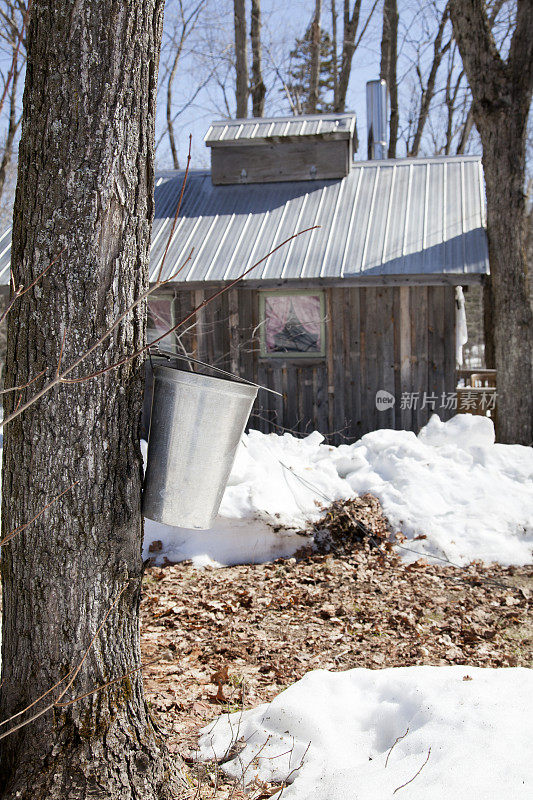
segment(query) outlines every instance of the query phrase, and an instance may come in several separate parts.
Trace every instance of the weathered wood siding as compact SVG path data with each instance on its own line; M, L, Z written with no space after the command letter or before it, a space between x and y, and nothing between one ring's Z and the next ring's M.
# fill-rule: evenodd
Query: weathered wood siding
M322 358L261 358L259 335L259 291L251 288L236 288L218 297L200 313L198 321L184 324L181 341L189 354L267 386L283 394L283 398L260 391L249 425L265 432L288 430L303 434L319 429L334 443L353 441L373 429L392 428L419 431L434 410L445 420L455 412L443 405L443 394L455 391L455 303L453 286L396 286L391 287L326 288L326 355ZM176 319L183 318L206 297L214 293L212 289L181 290L175 302ZM394 406L383 411L376 409L375 396L381 388L396 397ZM414 395L416 402L405 403L406 396Z
M322 179L335 179L344 177L349 173L352 155L351 142L347 140L304 140L300 141L268 144L217 146L211 149L212 183L216 185Z

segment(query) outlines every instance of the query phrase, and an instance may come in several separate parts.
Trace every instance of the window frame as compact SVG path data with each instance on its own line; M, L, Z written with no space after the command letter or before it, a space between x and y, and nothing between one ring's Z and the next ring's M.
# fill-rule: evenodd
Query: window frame
M285 289L259 290L259 310L260 332L260 357L264 359L311 359L313 360L324 359L326 355L326 305L325 292L323 288L315 289ZM274 296L318 296L320 303L320 311L321 323L320 340L321 346L319 351L289 351L269 352L266 343L266 299Z

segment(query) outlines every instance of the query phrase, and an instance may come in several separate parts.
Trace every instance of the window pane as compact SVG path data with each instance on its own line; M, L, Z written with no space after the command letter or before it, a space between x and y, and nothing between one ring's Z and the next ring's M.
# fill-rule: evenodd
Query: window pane
M148 305L147 334L147 340L149 343L161 335L172 327L171 306L171 297L158 297L153 295L149 298ZM162 346L172 341L172 335L162 341Z
M321 354L322 350L322 311L320 294L298 294L290 295L278 294L265 295L265 348L267 353L298 353Z

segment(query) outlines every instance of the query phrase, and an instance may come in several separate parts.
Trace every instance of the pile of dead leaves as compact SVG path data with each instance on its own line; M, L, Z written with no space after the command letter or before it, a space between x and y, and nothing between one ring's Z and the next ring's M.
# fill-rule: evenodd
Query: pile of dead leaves
M314 539L316 550L320 553L334 552L339 555L347 553L363 544L373 547L377 547L389 541L392 533L388 520L383 513L381 506L377 498L369 493L353 499L336 501L323 510L324 514L315 533Z
M352 534L346 540L344 510L332 511L330 526L332 549L327 555L302 551L302 557L268 564L197 570L189 563L147 569L144 586L142 639L143 661L158 660L146 670L146 686L153 714L173 750L191 764L192 797L237 798L245 795L221 776L217 764L197 769L192 760L200 728L220 713L252 707L269 700L312 668L343 670L355 667L379 668L425 664L463 664L467 675L469 666L533 666L533 625L530 606L533 567L505 568L474 563L464 568L434 566L421 561L410 564ZM381 542L390 532L376 500L368 495L348 510ZM256 787L251 797L268 797L269 787Z

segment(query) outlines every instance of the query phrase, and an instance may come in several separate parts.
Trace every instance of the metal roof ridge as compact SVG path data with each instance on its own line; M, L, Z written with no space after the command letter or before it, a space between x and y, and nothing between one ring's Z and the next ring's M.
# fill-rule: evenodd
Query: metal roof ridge
M158 169L154 171L154 176L156 180L165 177L173 178L172 177L184 176L186 170L181 168L179 169ZM204 168L190 168L188 172L188 176L207 175L211 175L211 170L206 167Z
M381 166L420 165L443 163L481 163L481 155L450 155L415 157L407 157L387 159L354 160L351 165L350 172L342 178L323 179L321 182L327 183L346 180L353 171L360 168ZM171 178L185 175L185 169L155 170L155 180L165 177ZM189 177L211 176L211 170L207 168L191 168L189 172ZM220 186L216 189L228 189L237 186L252 186L257 184L251 183L244 184L233 184L226 186ZM306 183L310 181L280 181L275 183L290 185L294 183ZM303 119L303 117L292 117L289 119Z
M214 125L219 125L237 124L265 123L289 121L312 120L320 119L325 120L347 119L356 117L356 111L348 112L337 113L333 112L314 114L288 115L284 116L264 117L238 118L222 118L211 122L209 131Z
M351 166L352 169L361 167L381 165L379 166L389 165L412 164L443 163L454 163L481 162L483 156L476 154L469 154L467 155L444 155L434 156L412 157L407 156L399 158L389 159L376 159L354 160Z

